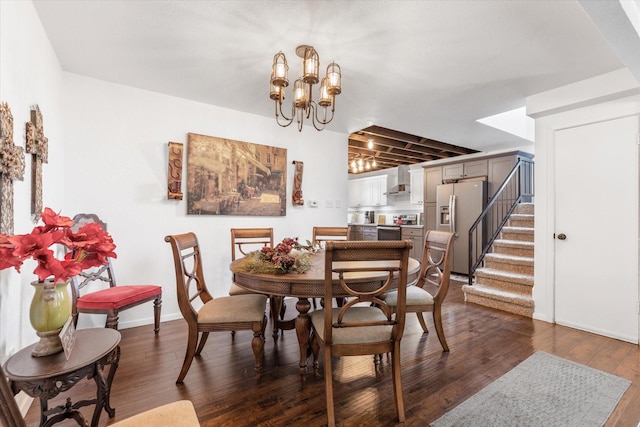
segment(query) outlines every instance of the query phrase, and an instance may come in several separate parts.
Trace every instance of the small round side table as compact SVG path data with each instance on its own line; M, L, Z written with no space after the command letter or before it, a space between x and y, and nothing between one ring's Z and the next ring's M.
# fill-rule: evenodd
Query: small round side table
M68 418L73 418L82 426L87 426L86 421L78 409L84 406L95 404L91 427L97 427L102 410L106 411L110 418L115 415L115 409L111 407L109 402L111 386L118 364L120 356L119 344L121 336L118 330L103 328L77 330L74 344L68 361L63 353L42 357L32 357L31 352L36 344L26 347L9 358L6 362L4 368L14 394L23 391L30 396L39 399L41 411L40 426L47 427ZM48 400L69 389L83 378L93 379L97 385L96 399L84 400L73 403L67 398L66 404L49 409ZM109 373L105 378L104 369L105 365L110 365Z

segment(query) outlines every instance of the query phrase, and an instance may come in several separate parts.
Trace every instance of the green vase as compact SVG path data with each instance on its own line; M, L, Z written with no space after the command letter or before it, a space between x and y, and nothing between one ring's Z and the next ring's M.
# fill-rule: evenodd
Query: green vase
M32 352L32 356L39 357L58 353L63 350L59 335L62 328L68 319L71 313L71 299L68 290L68 282L55 284L49 280L42 282L31 282L35 289L35 293L32 300L30 308L30 322L40 339L36 346Z

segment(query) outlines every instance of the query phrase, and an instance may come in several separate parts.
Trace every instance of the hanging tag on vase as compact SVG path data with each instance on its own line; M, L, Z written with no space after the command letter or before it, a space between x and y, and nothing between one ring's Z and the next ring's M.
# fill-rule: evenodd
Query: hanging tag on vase
M71 317L69 317L62 329L59 335L62 345L66 360L69 360L70 354L74 345L76 337L76 330Z

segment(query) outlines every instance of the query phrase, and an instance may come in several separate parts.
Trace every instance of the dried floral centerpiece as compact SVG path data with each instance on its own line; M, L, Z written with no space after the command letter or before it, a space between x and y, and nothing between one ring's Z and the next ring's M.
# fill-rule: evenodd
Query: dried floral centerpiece
M245 259L238 269L243 272L269 274L285 274L295 272L301 274L309 270L312 266L311 254L316 253L319 248L307 240L307 245L301 245L297 238L285 238L273 248L266 246L259 250L248 253Z

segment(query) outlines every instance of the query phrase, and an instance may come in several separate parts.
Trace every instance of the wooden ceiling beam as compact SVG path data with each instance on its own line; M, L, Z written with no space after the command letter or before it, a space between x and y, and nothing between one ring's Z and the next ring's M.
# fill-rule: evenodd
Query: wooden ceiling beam
M365 155L360 156L363 160L370 159L374 159L378 162L392 163L397 166L398 165L409 165L423 162L422 158L415 157L399 156L392 153L381 153L377 156ZM348 160L350 164L352 160L360 157L353 155L355 156L349 156Z
M374 138L384 138L403 142L437 150L452 152L459 155L475 153L478 150L474 150L449 144L426 138L414 136L403 132L391 130L376 126L371 126L355 133L356 134L364 135L368 142L369 137Z
M374 149L367 149L368 139L359 135L351 135L349 138L349 143L350 147L356 147L372 151L383 151L382 148L389 152L393 150L398 150L404 154L410 155L412 153L422 156L432 156L436 158L444 158L456 156L458 154L444 152L422 147L409 146L405 143L384 138L378 138L374 143Z
M361 157L365 159L375 158L377 166L366 171L382 170L393 167L455 157L461 155L474 153L478 151L441 142L388 129L373 125L349 135L348 144L348 160L350 165L353 158ZM373 149L368 148L369 139L373 139L374 145Z

